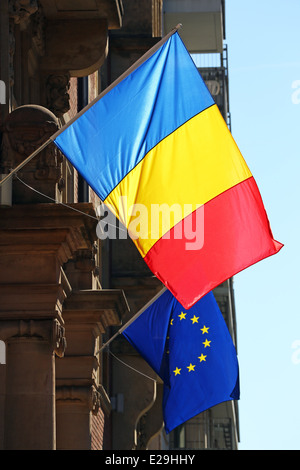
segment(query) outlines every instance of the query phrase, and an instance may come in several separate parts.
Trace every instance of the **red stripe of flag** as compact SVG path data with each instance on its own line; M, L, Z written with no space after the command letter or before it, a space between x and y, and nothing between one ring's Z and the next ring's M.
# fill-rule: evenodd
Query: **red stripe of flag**
M151 270L163 283L167 278L166 286L185 308L189 308L195 302L211 290L239 272L257 262L276 253L282 248L282 244L274 240L266 212L257 186L254 178L250 177L211 200L198 210L204 210L204 216L203 247L197 250L187 250L186 245L192 241L186 237L182 227L183 236L179 239L174 237L174 230L178 231L178 224L171 230L169 239L163 238L157 241L147 254L144 259ZM196 228L197 220L197 210L179 224L192 223Z

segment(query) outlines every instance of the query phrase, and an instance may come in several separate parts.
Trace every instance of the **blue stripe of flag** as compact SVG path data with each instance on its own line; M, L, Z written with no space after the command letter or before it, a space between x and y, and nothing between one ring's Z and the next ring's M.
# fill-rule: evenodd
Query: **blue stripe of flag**
M103 201L118 184L144 157L153 147L192 117L212 105L214 102L196 67L191 67L192 58L187 53L178 33L174 33L168 41L147 60L100 99L60 134L55 140L56 145L60 148L67 158L82 175ZM179 90L184 90L183 95Z

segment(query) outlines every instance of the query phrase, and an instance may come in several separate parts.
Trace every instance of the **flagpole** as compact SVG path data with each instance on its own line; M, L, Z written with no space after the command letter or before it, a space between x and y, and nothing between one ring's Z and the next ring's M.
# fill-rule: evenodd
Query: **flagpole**
M56 132L43 144L30 155L20 164L16 168L11 170L0 182L0 187L10 178L22 168L30 161L39 153L55 140L58 135L59 135L75 121L91 107L113 88L121 82L125 78L129 75L151 56L175 33L183 26L179 24L170 31L170 32L159 41L142 56L130 67L111 84L104 90L92 101L79 112L70 120L65 124Z
M102 346L95 354L99 354L103 350L116 338L127 328L139 317L142 313L156 301L167 289L168 288L164 287L147 303L146 303L144 307L143 307L129 320L105 343Z

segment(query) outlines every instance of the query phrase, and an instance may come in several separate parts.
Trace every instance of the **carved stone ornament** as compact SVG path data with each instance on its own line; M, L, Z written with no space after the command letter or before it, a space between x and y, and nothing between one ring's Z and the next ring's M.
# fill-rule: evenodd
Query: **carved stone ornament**
M80 270L84 272L92 272L95 268L95 251L94 247L90 250L81 250L77 252L76 251L75 260L75 268Z
M32 44L33 48L36 52L41 57L45 55L45 45L46 41L45 36L46 36L45 31L45 23L46 25L45 19L42 8L39 4L39 7L36 13L32 16L31 20L32 26Z
M36 0L9 0L9 14L10 18L12 18L15 24L19 24L28 20L28 18L38 10L38 1Z
M4 123L0 164L0 169L2 173L6 173L26 159L30 154L38 148L54 134L58 128L58 123L56 117L48 109L35 105L27 105L17 108L8 115ZM42 193L52 198L55 198L56 192L56 184L61 182L61 164L63 160L63 156L54 144L50 144L32 160L25 165L19 173L19 177L26 183ZM46 198L34 193L17 180L13 183L13 203L49 202ZM63 188L62 183L58 187Z
M70 98L69 94L70 82L70 74L66 74L56 75L49 75L46 82L47 106L57 117L61 117L70 110Z
M99 391L93 386L90 389L90 403L89 407L93 414L93 415L97 415L100 408L101 402L101 395Z
M53 344L53 349L55 353L58 357L63 357L65 352L67 343L66 344L65 332L65 328L61 326L57 320L53 320L53 339L52 337Z

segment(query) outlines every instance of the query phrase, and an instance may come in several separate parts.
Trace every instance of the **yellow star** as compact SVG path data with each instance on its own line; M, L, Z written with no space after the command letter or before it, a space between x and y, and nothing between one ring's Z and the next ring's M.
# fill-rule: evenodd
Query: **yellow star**
M171 319L170 324L171 325L173 325L173 319Z
M177 375L180 375L181 368L180 370L177 366L176 368L173 372L175 373L175 377Z
M205 326L201 329L202 333L203 334L208 333L209 327L207 327L204 325Z
M181 313L182 314L178 315L180 319L180 320L185 319L186 319L185 316L186 318L186 313L181 312Z
M193 318L191 318L192 323L195 324L193 323L198 323L198 321L199 317L196 317L195 314Z
M191 362L189 366L187 366L187 367L189 371L190 372L195 370L195 365L192 365Z
M206 357L208 356L204 356L202 353L201 356L197 357L200 359L200 362L204 361L205 362L206 361Z
M207 348L205 347L210 347L210 345L211 341L208 341L206 338L205 342L203 342L204 347Z

